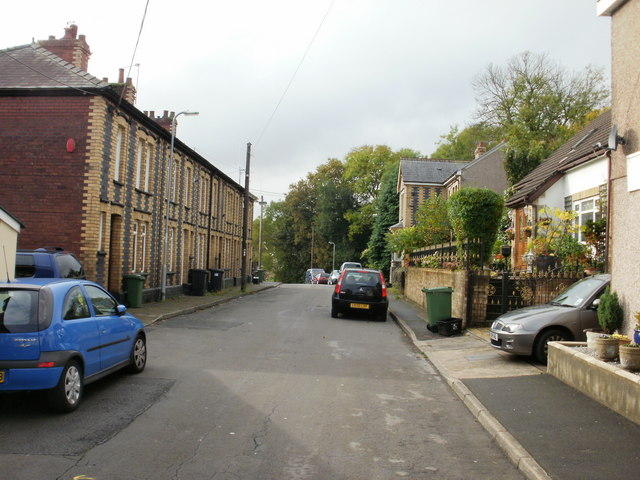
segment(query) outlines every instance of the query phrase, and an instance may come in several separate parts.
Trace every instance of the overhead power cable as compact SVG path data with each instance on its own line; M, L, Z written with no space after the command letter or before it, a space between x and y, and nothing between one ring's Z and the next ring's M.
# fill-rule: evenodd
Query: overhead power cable
M303 55L288 83L278 102L256 142L255 147L257 148L281 104L288 92L296 76L302 65L327 17L331 10L335 0L332 0L317 29L316 30Z
M145 6L136 42L132 56L126 78L130 77L131 70L133 66L139 43L143 29L150 0L147 0ZM123 96L125 92L125 88L123 88L120 96L119 103L122 101Z

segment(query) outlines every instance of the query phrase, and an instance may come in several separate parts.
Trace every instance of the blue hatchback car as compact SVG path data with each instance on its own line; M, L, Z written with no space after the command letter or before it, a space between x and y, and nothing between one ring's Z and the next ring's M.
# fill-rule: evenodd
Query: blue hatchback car
M128 368L133 374L144 371L147 357L146 336L143 323L133 316L98 284L86 280L72 279L44 279L32 278L9 283L0 283L0 392L31 390L47 390L49 403L54 410L68 412L76 410L82 398L84 385L122 368Z

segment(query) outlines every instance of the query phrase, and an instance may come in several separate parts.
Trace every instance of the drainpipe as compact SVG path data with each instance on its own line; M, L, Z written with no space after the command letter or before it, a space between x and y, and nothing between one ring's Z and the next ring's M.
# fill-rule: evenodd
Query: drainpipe
M605 153L608 159L607 196L606 221L605 228L605 241L604 264L604 271L609 272L609 247L610 243L611 219L612 191L612 155L610 150Z

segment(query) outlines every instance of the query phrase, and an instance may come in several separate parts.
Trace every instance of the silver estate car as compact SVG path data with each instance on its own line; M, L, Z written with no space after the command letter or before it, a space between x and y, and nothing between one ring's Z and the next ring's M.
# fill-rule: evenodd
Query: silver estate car
M597 309L599 298L610 281L610 275L602 274L585 278L575 283L547 304L531 306L509 312L498 317L492 324L490 332L490 343L495 348L513 354L532 356L541 363L547 364L547 344L551 341L584 341L586 337L585 329L598 328Z

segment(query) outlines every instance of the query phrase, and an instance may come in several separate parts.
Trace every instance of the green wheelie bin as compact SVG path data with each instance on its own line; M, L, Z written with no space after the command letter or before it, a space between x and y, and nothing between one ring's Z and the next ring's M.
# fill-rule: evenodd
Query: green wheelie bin
M436 287L434 288L427 288L421 289L426 295L427 316L428 320L427 328L433 332L438 332L438 322L450 318L452 309L451 302L451 297L453 290L451 287Z

